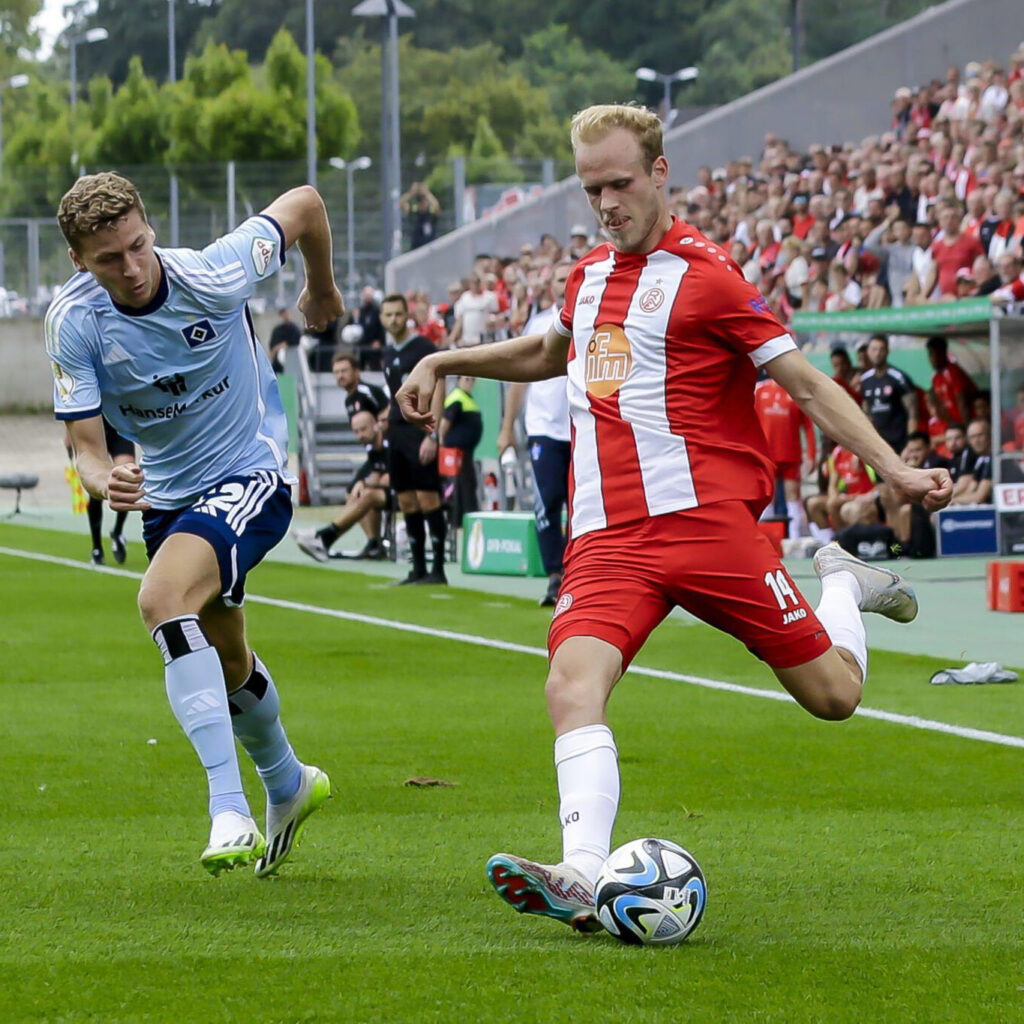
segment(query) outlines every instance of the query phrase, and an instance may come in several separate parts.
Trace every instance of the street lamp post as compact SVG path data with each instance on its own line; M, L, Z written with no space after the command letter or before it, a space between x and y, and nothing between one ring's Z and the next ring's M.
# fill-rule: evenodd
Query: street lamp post
M4 90L21 88L29 84L30 79L27 74L18 74L13 76L4 82L0 83L0 173L2 173L3 161L3 144L2 121L2 94Z
M347 175L346 189L347 205L347 256L348 266L347 279L349 304L353 307L355 300L356 285L357 277L355 268L354 195L354 175L356 171L368 169L373 165L370 156L362 156L350 161L339 158L332 158L328 161L334 169L345 170Z
M172 248L176 248L180 243L179 185L176 171L172 169L169 178L169 243ZM175 0L168 0L168 82L173 85L176 81L176 37L175 14Z
M306 88L307 164L307 183L316 188L317 180L316 153L317 149L316 132L315 87L314 19L313 0L306 0L305 8L306 14Z
M664 90L664 104L665 112L663 118L663 123L668 124L671 118L672 109L671 96L672 83L690 81L696 79L699 73L698 67L690 66L678 70L670 74L661 73L645 66L635 70L635 74L638 79L650 82L662 82Z
M94 27L81 34L68 36L68 43L70 54L70 123L72 147L72 167L78 174L78 157L75 140L76 134L76 114L78 86L77 81L77 46L82 43L88 44L102 41L108 39L108 31L102 27Z
M379 17L383 18L381 50L381 172L383 233L382 256L385 263L401 253L401 221L399 205L401 181L399 93L398 18L415 17L415 11L401 0L364 0L351 11L354 15L362 17Z

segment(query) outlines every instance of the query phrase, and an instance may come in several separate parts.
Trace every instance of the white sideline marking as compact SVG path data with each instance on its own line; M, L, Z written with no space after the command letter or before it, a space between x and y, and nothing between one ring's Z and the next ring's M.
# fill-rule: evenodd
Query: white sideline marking
M499 650L547 658L547 650L543 648L357 613L257 595L246 595L247 602L335 618L388 629ZM854 714L858 716L983 742L1024 749L1024 737L965 727L934 720L860 706ZM703 677L633 665L629 670L631 674L685 683L713 690L784 702L794 700L786 692L760 689ZM127 570L98 566L70 559L0 546L0 554L128 579L141 580L142 574Z

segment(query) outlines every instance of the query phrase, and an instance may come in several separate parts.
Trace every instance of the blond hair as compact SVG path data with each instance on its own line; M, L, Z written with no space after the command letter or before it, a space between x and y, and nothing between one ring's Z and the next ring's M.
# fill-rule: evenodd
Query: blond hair
M113 172L101 172L96 174L80 177L61 199L58 209L57 218L62 233L73 249L82 238L108 227L136 208L145 221L145 209L137 188L131 181Z
M600 141L611 131L617 128L625 129L634 135L639 143L646 170L649 174L656 159L664 154L662 124L657 115L645 107L631 104L604 104L591 106L577 113L571 122L570 137L574 151L582 144L588 144Z

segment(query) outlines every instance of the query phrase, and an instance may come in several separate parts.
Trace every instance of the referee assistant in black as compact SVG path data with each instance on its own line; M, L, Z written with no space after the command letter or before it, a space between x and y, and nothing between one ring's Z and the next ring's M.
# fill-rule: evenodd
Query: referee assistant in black
M437 458L437 434L426 434L418 427L406 422L393 396L389 407L387 436L390 461L390 481L405 521L412 557L412 569L402 584L445 584L444 560L446 523L441 498ZM437 349L427 338L410 333L407 300L398 293L386 296L381 305L380 318L390 340L383 359L385 378L391 395L395 396L416 364ZM428 573L426 564L426 531L429 527L433 554L433 565ZM435 399L435 422L441 422L443 395L439 389Z

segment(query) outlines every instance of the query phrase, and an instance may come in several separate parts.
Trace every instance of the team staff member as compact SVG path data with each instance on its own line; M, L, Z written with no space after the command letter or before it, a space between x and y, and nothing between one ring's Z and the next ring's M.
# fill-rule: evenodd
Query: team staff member
M412 556L412 568L402 584L447 584L444 562L446 527L437 462L438 439L433 427L429 433L405 420L397 403L393 398L389 406L387 434L391 485L404 518ZM395 396L416 365L437 349L427 338L410 333L407 300L403 295L396 293L384 297L380 312L381 321L390 339L383 358L385 379L391 395ZM439 423L443 406L443 393L440 388L434 402L434 424ZM427 528L432 542L433 566L427 571L425 546Z
M611 105L590 107L575 116L571 131L578 179L610 240L580 259L569 278L563 311L546 335L523 337L470 350L438 352L418 364L397 399L411 421L428 423L439 379L450 372L531 382L567 373L573 436L570 537L563 583L549 634L550 666L545 690L554 730L563 854L561 864L542 864L506 853L492 856L486 870L498 894L519 910L552 917L583 931L597 929L593 885L608 851L619 800L617 749L605 713L611 691L651 631L678 604L733 635L771 666L780 682L808 712L822 719L848 719L859 703L868 662L862 610L909 622L918 613L914 593L897 575L859 561L832 544L815 554L823 595L815 610L802 597L755 520L771 495L770 465L752 401L757 369L763 365L823 431L879 469L899 495L937 509L948 504L952 488L947 471L908 468L838 385L810 365L763 299L721 248L669 213L666 189L669 173L658 116L639 107Z
M535 516L539 547L544 568L548 575L548 586L540 602L542 607L554 607L562 580L566 539L562 526L562 513L567 500L571 449L568 399L564 378L556 378L530 383L512 383L507 390L503 421L497 444L499 455L515 444L515 423L525 402L525 427L534 480ZM545 335L563 306L566 284L574 262L567 259L554 266L550 283L550 305L532 316L524 328L526 335Z
M889 345L886 335L875 334L869 340L866 354L871 367L862 376L860 385L863 398L863 407L876 431L887 441L895 452L900 453L905 446L908 434L918 430L918 419L916 389L910 377L902 371L888 364Z

